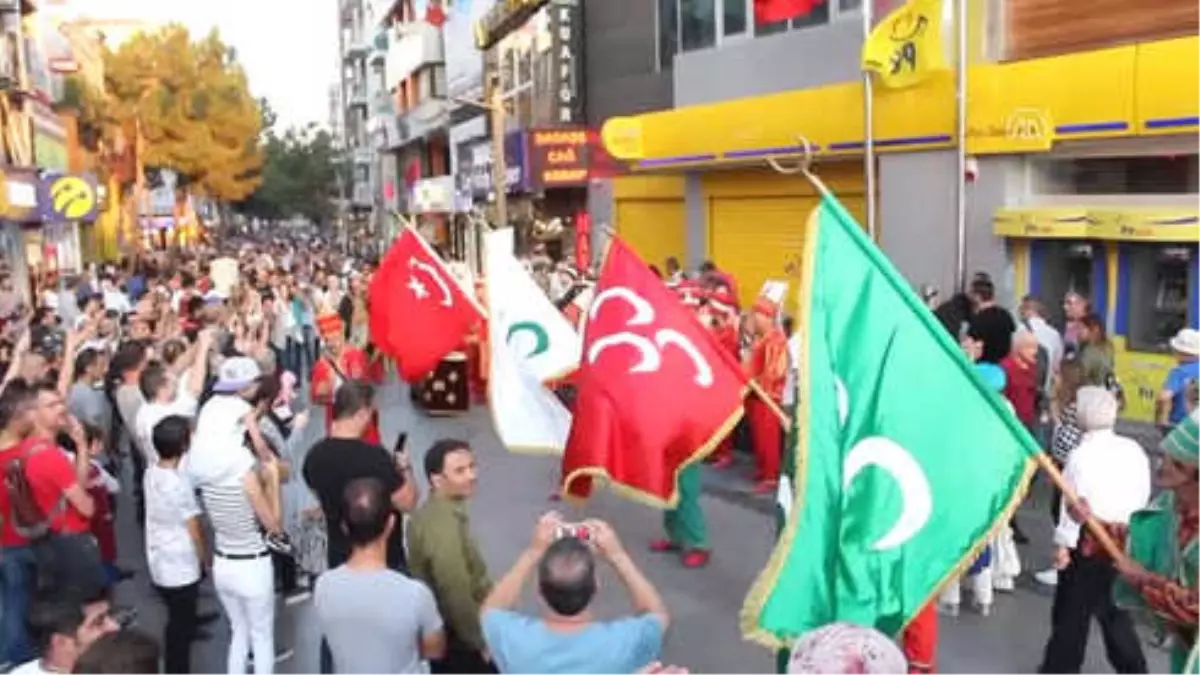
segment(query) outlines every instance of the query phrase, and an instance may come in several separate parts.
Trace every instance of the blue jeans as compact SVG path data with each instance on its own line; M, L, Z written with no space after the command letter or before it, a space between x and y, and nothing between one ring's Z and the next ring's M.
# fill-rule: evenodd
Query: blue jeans
M3 651L0 660L15 664L23 663L37 657L29 636L26 621L36 581L35 557L32 548L28 546L15 547L4 547L0 552L0 595L3 607L0 616L0 647Z
M298 341L292 338L287 338L286 345L282 354L282 361L284 369L291 372L297 377L298 381L303 381L305 372L304 369L303 345Z

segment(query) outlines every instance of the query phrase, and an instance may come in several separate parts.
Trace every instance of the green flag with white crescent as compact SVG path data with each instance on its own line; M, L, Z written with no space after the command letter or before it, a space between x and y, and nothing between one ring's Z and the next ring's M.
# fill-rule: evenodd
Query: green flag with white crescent
M979 554L994 526L1007 519L1019 503L1034 469L1033 455L1039 448L1002 399L979 381L960 349L837 199L826 192L808 220L797 325L801 333L797 383L798 401L793 438L794 478L783 481L780 501L787 519L767 566L751 588L742 611L742 630L748 638L773 647L786 646L802 632L836 621L847 621L895 635Z

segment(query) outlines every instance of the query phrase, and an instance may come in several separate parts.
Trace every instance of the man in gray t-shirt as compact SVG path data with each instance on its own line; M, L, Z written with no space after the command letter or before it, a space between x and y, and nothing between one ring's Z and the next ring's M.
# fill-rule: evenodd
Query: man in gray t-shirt
M441 658L445 649L445 634L434 596L424 584L387 568L387 542L396 520L386 489L377 478L361 478L349 483L345 491L344 527L351 541L352 551L346 563L319 576L314 593L318 621L333 658L334 673L423 673L422 660Z

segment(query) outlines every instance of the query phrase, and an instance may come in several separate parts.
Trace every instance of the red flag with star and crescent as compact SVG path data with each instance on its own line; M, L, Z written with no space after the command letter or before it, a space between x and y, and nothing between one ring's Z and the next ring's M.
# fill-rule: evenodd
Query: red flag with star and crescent
M369 322L372 341L382 351L396 361L401 377L414 383L432 372L447 354L460 346L466 336L483 317L481 311L446 268L440 258L413 229L405 229L396 240L384 258L369 287Z
M727 357L697 319L631 249L615 237L608 251L588 314L573 422L563 460L563 493L570 497L589 497L596 477L611 482L617 490L646 503L665 508L676 505L678 471L705 458L732 429L740 417L746 381L737 362Z

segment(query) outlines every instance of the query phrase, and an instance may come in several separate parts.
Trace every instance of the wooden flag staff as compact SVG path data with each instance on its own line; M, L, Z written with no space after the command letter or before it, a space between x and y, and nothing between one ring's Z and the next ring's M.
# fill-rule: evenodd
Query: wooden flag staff
M830 196L830 191L813 172L813 156L812 145L805 136L797 135L798 145L804 150L801 158L797 164L789 166L782 163L775 156L767 156L764 161L775 171L784 175L803 175L818 191L822 196ZM1039 451L1033 454L1033 459L1056 487L1060 489L1066 502L1077 509L1081 504L1081 499L1046 452ZM1120 546L1112 537L1102 523L1089 514L1085 524L1091 534L1108 555L1115 561L1123 561L1126 557ZM773 403L769 398L764 396L769 406Z

